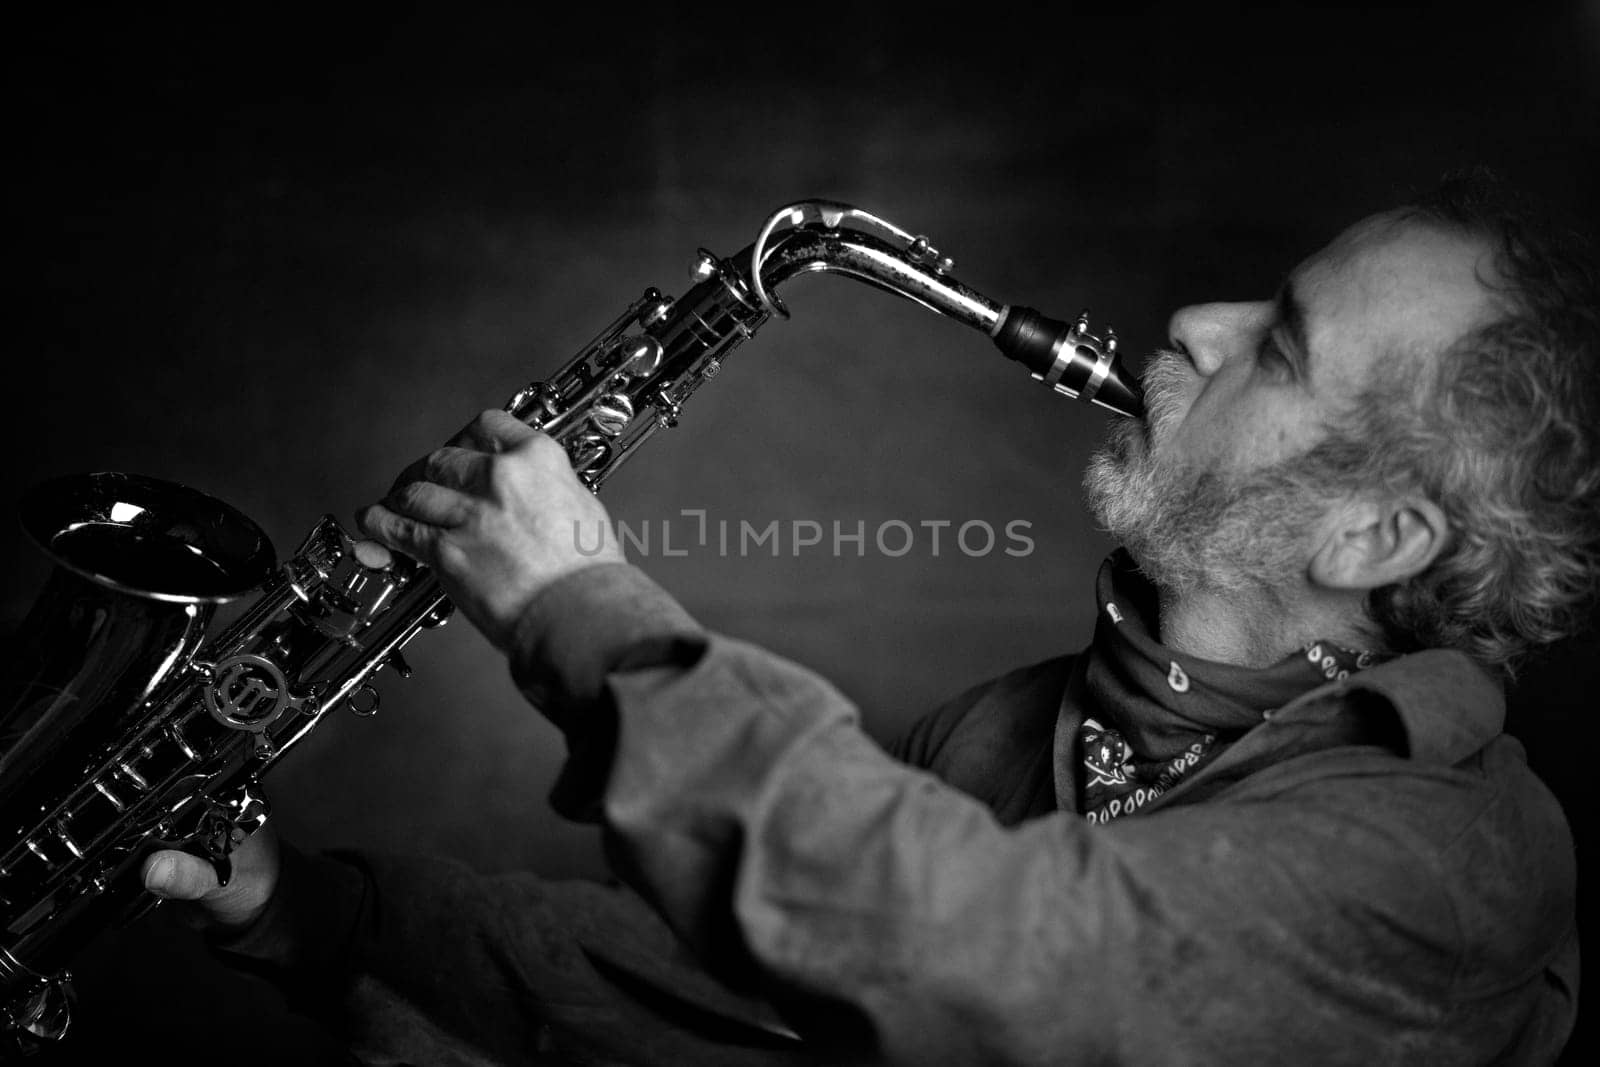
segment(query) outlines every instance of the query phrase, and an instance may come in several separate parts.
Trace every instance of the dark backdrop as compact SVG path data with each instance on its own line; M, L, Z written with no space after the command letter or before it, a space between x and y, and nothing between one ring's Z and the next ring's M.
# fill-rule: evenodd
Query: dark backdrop
M134 470L205 488L257 518L286 556L322 511L346 517L474 413L555 366L648 284L681 293L695 247L733 253L777 205L811 195L856 202L935 240L967 283L996 298L1067 315L1089 305L1140 354L1163 340L1170 309L1193 300L1266 296L1288 266L1350 222L1461 164L1486 161L1595 228L1600 97L1600 6L1589 2L1479 18L1467 6L1208 9L1182 4L1127 5L1115 20L1049 7L741 10L660 4L568 15L286 14L36 18L11 34L7 132L15 225L2 500L46 475L92 469ZM788 288L793 322L770 324L605 491L616 516L657 532L643 565L707 623L817 667L858 702L879 737L967 683L1085 641L1092 574L1109 545L1083 515L1077 483L1104 417L1048 395L974 333L851 283L822 278ZM592 833L551 816L544 799L562 754L557 734L519 699L499 658L463 623L416 642L411 682L386 679L379 717L330 721L270 778L279 827L297 843L444 852L482 869L599 874ZM80 964L82 1060L133 1046L262 1063L321 1040L253 985L214 972L193 941L159 917L101 940ZM1582 650L1539 675L1527 728L1547 775L1576 784L1581 757L1569 738L1595 669ZM899 559L877 552L870 533L887 521L1029 522L1033 553L974 558L925 534ZM682 508L704 508L710 521L784 524L783 554L661 553L659 523L690 534ZM0 613L14 627L48 567L10 523ZM865 556L790 547L788 523L867 525Z

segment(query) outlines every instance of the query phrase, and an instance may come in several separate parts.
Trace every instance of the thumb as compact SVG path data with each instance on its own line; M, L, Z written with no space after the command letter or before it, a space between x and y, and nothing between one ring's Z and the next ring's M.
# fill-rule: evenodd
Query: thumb
M184 852L166 850L155 853L144 862L142 877L145 888L158 897L176 900L197 900L218 887L218 879L214 868L209 862Z

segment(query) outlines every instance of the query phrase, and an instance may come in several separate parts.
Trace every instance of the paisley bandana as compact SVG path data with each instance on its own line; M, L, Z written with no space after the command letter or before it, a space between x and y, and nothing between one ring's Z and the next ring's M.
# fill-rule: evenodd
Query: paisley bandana
M1079 809L1089 821L1101 823L1139 810L1217 756L1269 713L1312 689L1378 662L1374 654L1346 649L1328 642L1315 642L1268 668L1254 669L1213 662L1172 652L1153 638L1156 603L1154 588L1137 572L1126 552L1117 552L1102 567L1096 586L1100 611L1085 680L1087 703L1095 712L1078 726Z

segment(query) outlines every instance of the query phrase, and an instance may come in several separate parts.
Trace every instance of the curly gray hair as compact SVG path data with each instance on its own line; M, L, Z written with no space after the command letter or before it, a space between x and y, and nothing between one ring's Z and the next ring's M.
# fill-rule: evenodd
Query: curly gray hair
M1441 557L1411 581L1374 590L1366 607L1394 651L1436 647L1456 648L1510 677L1527 652L1581 630L1600 586L1600 284L1581 238L1538 221L1493 175L1481 170L1446 178L1435 191L1402 209L1398 218L1463 231L1491 242L1496 278L1483 280L1504 300L1506 314L1463 335L1421 373L1415 360L1408 380L1374 382L1341 431L1311 452L1347 485L1419 488L1444 509L1453 538Z

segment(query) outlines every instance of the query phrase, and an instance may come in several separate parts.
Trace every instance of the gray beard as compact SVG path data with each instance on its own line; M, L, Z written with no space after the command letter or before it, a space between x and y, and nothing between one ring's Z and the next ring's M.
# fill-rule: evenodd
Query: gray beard
M1102 528L1122 543L1163 595L1183 595L1202 591L1234 597L1281 599L1281 594L1303 578L1310 557L1310 535L1330 502L1306 457L1296 457L1244 474L1192 469L1169 457L1152 456L1152 445L1175 415L1180 375L1175 369L1177 357L1162 355L1151 362L1144 375L1148 422L1120 420L1111 426L1105 443L1090 459L1084 482L1088 506Z

